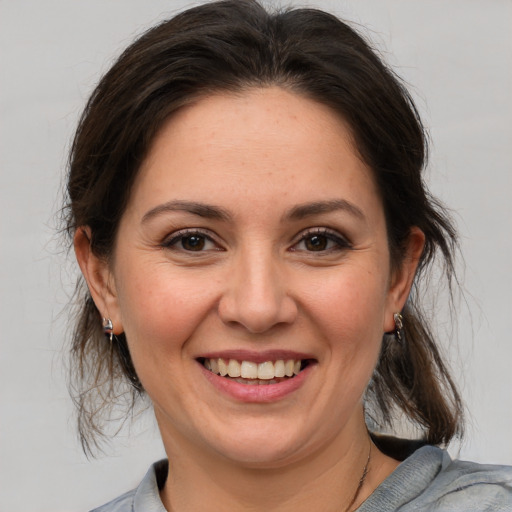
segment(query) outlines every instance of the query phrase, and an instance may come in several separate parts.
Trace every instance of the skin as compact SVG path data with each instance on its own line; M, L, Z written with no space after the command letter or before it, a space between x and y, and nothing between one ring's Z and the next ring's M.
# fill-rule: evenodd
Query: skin
M140 170L117 234L113 259L108 264L91 253L88 240L80 228L75 239L77 257L99 311L113 321L115 334L125 331L137 373L152 402L172 469L161 496L168 511L190 510L343 510L354 494L371 446L364 421L362 397L378 359L383 333L394 330L393 313L401 310L409 293L425 238L419 229L412 228L407 250L399 269L392 273L383 208L372 172L357 155L348 126L327 107L276 87L246 91L237 95L212 95L178 111L162 128ZM242 350L257 352L276 349L304 352L315 360L301 386L283 398L265 403L243 402L221 392L207 380L197 358L211 351ZM370 470L354 507L363 501L398 464L372 447ZM172 201L193 202L221 209L223 218L206 217L204 211L161 207ZM299 206L327 201L339 207L293 216ZM201 250L190 250L192 241L203 245Z

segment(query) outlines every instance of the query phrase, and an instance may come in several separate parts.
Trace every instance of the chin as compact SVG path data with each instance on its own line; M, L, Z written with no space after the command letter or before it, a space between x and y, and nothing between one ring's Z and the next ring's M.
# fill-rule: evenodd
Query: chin
M238 428L228 436L219 436L213 446L217 453L231 461L247 468L262 469L279 468L306 457L314 448L311 441L312 437L311 433L298 432L276 424L267 420L261 428L253 423L246 429Z
M288 465L303 457L301 450L294 448L284 446L276 443L264 444L266 441L262 440L256 443L250 443L233 445L224 447L223 455L232 462L249 469L277 469Z

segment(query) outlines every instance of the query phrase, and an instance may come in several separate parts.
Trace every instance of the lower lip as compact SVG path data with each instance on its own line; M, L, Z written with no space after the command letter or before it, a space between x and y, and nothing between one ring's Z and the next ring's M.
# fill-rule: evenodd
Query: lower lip
M200 363L198 363L208 381L216 388L223 393L241 402L256 403L265 403L274 402L282 399L293 393L301 387L310 374L314 364L310 364L298 374L294 377L281 382L273 384L255 385L242 384L231 379L220 376L208 370Z

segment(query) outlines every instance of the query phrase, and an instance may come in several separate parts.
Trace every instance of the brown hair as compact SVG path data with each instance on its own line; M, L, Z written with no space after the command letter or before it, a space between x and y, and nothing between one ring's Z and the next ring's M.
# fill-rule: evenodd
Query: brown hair
M82 226L90 226L92 252L108 260L136 173L162 123L180 107L214 91L240 91L251 87L280 86L326 105L349 122L360 156L373 170L383 199L392 263L398 267L412 225L425 232L426 241L415 283L416 288L438 254L444 262L445 276L450 284L454 274L455 231L443 208L427 193L422 176L427 154L426 135L414 104L403 84L372 50L369 44L350 27L330 14L314 9L286 9L269 13L255 0L225 0L194 7L153 28L128 47L97 85L80 119L71 150L68 175L67 232L71 235ZM422 313L418 291L414 289L403 311L406 341L402 345L384 340L381 356L365 398L377 426L392 426L397 408L422 430L427 441L434 444L446 443L455 435L462 433L462 407L460 398ZM101 327L101 317L82 281L72 351L71 390L78 407L79 432L86 452L104 431L111 407L122 397L131 408L143 391L130 358L124 334L117 336L112 344L106 342Z

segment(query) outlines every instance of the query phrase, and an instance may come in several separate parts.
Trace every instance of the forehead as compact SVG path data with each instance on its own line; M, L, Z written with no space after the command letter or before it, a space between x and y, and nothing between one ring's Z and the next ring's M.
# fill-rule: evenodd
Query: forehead
M136 179L133 191L135 200L146 204L184 198L212 203L218 195L218 200L250 201L252 205L282 204L288 200L297 202L323 199L337 193L358 196L360 201L373 200L378 196L372 172L360 158L354 145L349 127L343 119L326 106L304 97L277 87L253 89L236 94L218 94L206 97L180 110L167 121L157 135Z

